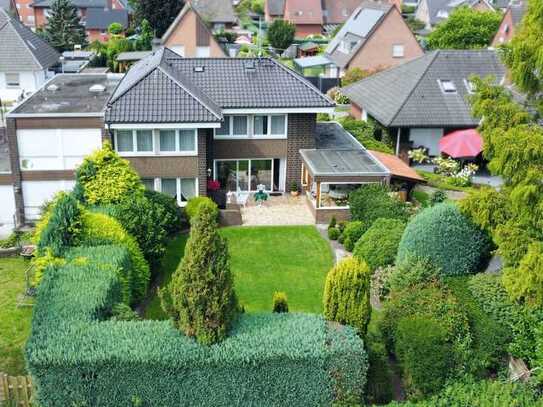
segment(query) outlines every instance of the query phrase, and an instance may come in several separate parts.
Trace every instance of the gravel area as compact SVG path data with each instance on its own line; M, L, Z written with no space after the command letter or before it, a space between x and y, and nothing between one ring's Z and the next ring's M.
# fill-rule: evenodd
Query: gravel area
M302 196L294 197L286 194L282 196L270 196L267 201L263 202L261 206L257 205L252 197L248 201L246 207L241 207L241 211L243 226L288 225L314 225L315 221L312 214L305 201L306 197Z

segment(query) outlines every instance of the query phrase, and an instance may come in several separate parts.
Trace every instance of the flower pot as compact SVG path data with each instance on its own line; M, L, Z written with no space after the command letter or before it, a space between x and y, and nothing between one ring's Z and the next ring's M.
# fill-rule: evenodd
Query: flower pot
M292 191L290 192L291 196L296 197L299 195L299 191Z

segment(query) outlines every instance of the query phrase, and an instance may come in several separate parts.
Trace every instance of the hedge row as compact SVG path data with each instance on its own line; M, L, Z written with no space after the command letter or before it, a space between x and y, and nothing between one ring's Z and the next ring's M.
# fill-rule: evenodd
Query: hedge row
M104 247L74 249L69 254L68 264L48 269L39 288L33 316L31 336L27 344L26 355L29 369L37 386L37 400L42 407L74 405L103 406L234 406L275 406L330 405L334 399L345 399L364 388L367 362L363 344L353 329L336 325L330 326L321 316L297 314L242 315L230 336L218 345L201 346L175 329L169 321L108 321L112 308L122 300L122 285L119 276L127 263L126 251L113 248L107 257Z

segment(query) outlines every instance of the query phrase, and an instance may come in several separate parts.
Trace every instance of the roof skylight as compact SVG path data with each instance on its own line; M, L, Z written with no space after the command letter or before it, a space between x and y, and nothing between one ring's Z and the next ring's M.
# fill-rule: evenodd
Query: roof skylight
M457 90L456 86L452 80L439 80L440 85L443 92L448 93L455 93L458 91Z

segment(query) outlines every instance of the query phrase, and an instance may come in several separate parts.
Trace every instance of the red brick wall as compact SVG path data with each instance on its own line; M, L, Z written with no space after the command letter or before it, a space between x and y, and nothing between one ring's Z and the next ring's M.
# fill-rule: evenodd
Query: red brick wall
M492 45L494 48L504 43L508 43L512 38L514 34L515 29L513 23L511 10L508 9L493 40Z

